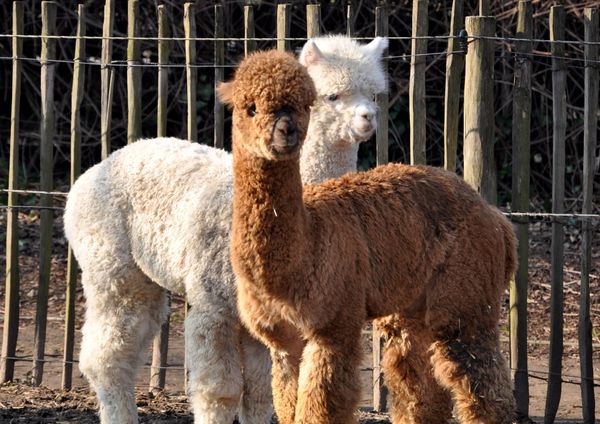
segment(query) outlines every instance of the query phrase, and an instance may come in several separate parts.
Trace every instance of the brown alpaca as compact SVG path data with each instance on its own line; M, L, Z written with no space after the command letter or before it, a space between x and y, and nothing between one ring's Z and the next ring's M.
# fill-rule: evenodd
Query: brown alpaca
M508 370L498 347L499 300L515 268L515 241L510 223L456 175L440 169L392 164L302 188L298 157L306 132L314 90L309 75L290 55L271 51L252 55L239 66L233 82L220 87L220 95L233 109L234 203L231 256L238 283L238 305L243 322L272 349L274 402L280 424L352 423L360 391L357 374L360 358L361 330L366 320L382 318L378 323L390 338L385 356L386 379L394 397L394 423L442 423L451 415L450 396L461 423L510 423L514 404Z

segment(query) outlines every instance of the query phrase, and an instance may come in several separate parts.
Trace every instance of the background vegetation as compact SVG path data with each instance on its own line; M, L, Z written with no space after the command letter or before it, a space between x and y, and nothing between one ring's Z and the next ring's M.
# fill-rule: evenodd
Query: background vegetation
M552 124L551 79L552 69L548 43L536 43L533 67L532 178L532 209L549 211L551 204ZM510 201L513 56L514 46L509 42L497 42L495 81L496 141L495 148L499 179L499 204L505 207ZM408 162L409 128L408 121L408 92L410 41L394 40L390 44L388 65L390 74L390 160ZM566 187L567 210L580 210L583 132L583 63L571 59L568 63L568 107ZM35 188L38 180L40 103L39 86L39 63L27 60L23 65L23 80L21 104L21 148L20 157L21 187ZM55 91L56 108L55 171L57 188L66 190L69 170L69 123L72 64L57 64ZM428 128L428 164L438 165L443 163L443 110L445 55L428 56L427 80ZM82 111L83 169L97 162L100 157L99 131L100 121L100 66L86 66L86 88ZM5 187L9 146L11 79L11 60L0 59L0 182ZM184 68L172 68L169 72L170 83L168 133L178 138L186 135L186 101ZM213 72L209 66L198 70L198 133L201 143L212 143ZM183 37L182 12L184 2L173 0L140 2L139 19L142 36L157 36L156 5L166 3L171 13L171 32L174 37ZM111 135L113 150L126 143L126 67L116 67L113 115ZM143 70L143 135L152 138L156 133L157 68L149 67ZM390 36L410 36L412 1L388 1ZM338 33L346 31L346 1L322 1L322 32ZM493 0L492 13L497 19L497 35L509 37L515 34L517 1ZM354 23L357 37L372 37L374 33L374 11L377 1L354 1L355 12ZM257 37L273 37L275 33L275 1L254 1ZM583 7L600 4L596 1L564 1L568 13L567 36L573 40L583 40ZM451 1L430 0L430 35L448 35ZM243 38L243 1L225 1L225 35ZM75 35L77 1L60 1L58 5L57 27L60 35ZM198 37L212 37L214 25L213 2L196 0ZM548 39L548 11L554 2L534 0L535 38ZM87 0L88 35L101 36L104 0ZM26 1L25 34L41 34L40 2ZM305 2L293 1L292 37L305 37ZM116 5L115 35L125 36L127 22L126 1L118 1ZM226 62L234 66L243 55L243 41L229 41L226 46ZM0 2L0 34L11 33L11 2ZM362 145L359 158L360 168L374 166L375 148L373 141ZM197 42L198 63L211 65L213 57L213 42ZM60 40L57 47L58 59L73 60L74 40ZM40 52L40 39L25 39L24 56L34 59ZM156 42L143 42L143 61L157 62ZM171 56L171 63L184 63L183 42L173 42ZM101 41L87 41L87 60L99 60ZM113 60L126 60L126 41L114 41ZM11 57L10 39L0 37L0 58ZM583 58L583 45L567 47L569 58ZM429 52L444 52L447 44L443 41L430 41ZM466 15L476 14L476 1L467 4ZM274 47L274 41L259 42L259 48ZM304 41L292 41L292 49L300 49ZM459 174L462 167L459 144Z

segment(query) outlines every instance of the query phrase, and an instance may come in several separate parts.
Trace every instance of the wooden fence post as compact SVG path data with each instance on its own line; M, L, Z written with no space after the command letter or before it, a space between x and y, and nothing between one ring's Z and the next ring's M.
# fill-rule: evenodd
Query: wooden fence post
M388 163L388 119L389 113L388 109L389 101L389 95L385 93L377 95L378 112L377 117L376 146L377 146L377 164L379 165ZM388 37L389 33L387 6L376 6L376 17L375 36ZM383 58L383 69L387 74L387 60ZM386 49L386 55L388 50Z
M224 35L223 5L219 4L214 5L215 15L215 21L214 38L215 36L214 53L215 66L214 75L214 91L216 94L217 85L224 80L224 43L223 39ZM214 109L214 146L218 148L224 148L224 106L215 94Z
M74 57L72 89L71 98L70 153L71 158L70 173L70 186L72 186L80 174L81 168L81 136L80 107L83 96L85 74L83 71L81 62L85 59L85 49L86 23L85 6L81 3L78 7L77 20L77 34ZM65 312L65 334L64 338L62 388L70 391L72 384L73 359L75 328L75 306L77 275L77 263L70 244L68 248Z
M158 91L157 114L157 137L166 137L167 135L168 91L168 74L169 68L165 66L169 63L170 45L170 41L165 39L170 36L168 13L167 6L163 4L158 6L157 14L158 18L158 35L160 39L158 42Z
M459 40L455 38L449 38L448 43L446 65L445 103L444 124L444 168L453 172L456 170L457 145L458 133L460 94L461 77L464 70L464 64L465 60L464 53L459 53ZM453 0L451 19L450 35L453 37L459 36L464 27L464 0Z
M480 16L489 16L490 14L490 0L479 0L479 4Z
M529 40L516 43L516 54L514 78L513 125L513 162L512 187L512 210L516 212L529 212L530 156L531 92L531 72L532 66L530 56L532 49L532 44ZM510 363L513 374L517 407L517 414L519 418L527 418L529 414L529 397L527 351L527 302L529 241L528 232L528 219L524 218L517 223L518 253L519 262L514 281L510 283ZM531 39L533 22L532 15L532 5L530 0L520 0L518 4L518 18L516 38L521 39Z
M355 24L354 11L354 7L352 3L348 3L346 11L346 35L349 37L354 37L355 33L354 22Z
M307 4L306 7L306 26L307 38L312 38L320 36L320 27L321 21L320 8L320 4Z
M101 56L101 151L101 159L105 159L110 153L110 133L112 114L112 94L114 79L114 72L111 66L112 56L112 39L114 22L115 8L114 0L106 0L104 10L103 33Z
M252 5L244 5L244 35L245 33L244 48L245 56L257 49L256 48L255 32L254 19L254 10Z
M379 330L373 325L372 343L373 349L372 353L373 365L372 385L373 393L373 406L374 410L383 412L387 410L387 398L388 390L384 383L384 377L381 365L381 360L384 341ZM378 111L377 116L376 147L377 165L387 164L388 160L388 148L389 144L388 133L388 111L389 97L387 93L377 94ZM388 21L387 6L377 6L376 11L376 19L375 36L387 37L389 33ZM387 62L384 58L383 62L384 72L387 72ZM349 16L348 23L352 22Z
M157 391L164 390L166 379L166 368L168 364L168 346L170 323L170 313L169 313L165 322L161 326L160 333L153 339L153 347L152 360L150 374L150 379L148 391L151 393L156 393ZM171 299L171 295L169 292L167 301L170 309Z
M553 221L552 226L551 280L551 303L550 318L551 322L549 364L549 373L545 411L545 423L549 424L554 422L561 398L562 378L563 332L563 304L564 228L562 222ZM552 188L552 213L557 214L564 213L565 172L566 103L566 66L564 58L565 48L564 44L552 42L551 51L552 55L553 121L553 165ZM558 41L565 40L565 14L563 6L553 6L550 15L550 33L551 41Z
M185 44L186 66L187 94L187 134L188 140L198 142L197 125L196 103L197 87L197 69L195 68L196 56L196 41L192 39L196 37L195 7L193 3L185 3L184 8L184 20Z
M56 35L56 3L52 1L42 1L42 38L40 87L42 116L40 128L40 191L52 192L53 184L53 149L54 127L54 94L55 64L51 62L56 58L56 39L45 37ZM43 208L40 212L40 261L39 282L37 298L33 369L33 381L35 385L41 384L43 376L46 328L47 324L48 295L51 267L53 220L53 210ZM53 201L51 194L41 194L40 204L44 208L51 208Z
M19 188L18 174L19 154L19 132L22 65L20 59L22 52L23 39L16 36L23 34L24 22L24 3L16 0L13 4L12 29L12 49L13 55L12 76L11 111L10 144L7 205L6 248L5 298L4 325L2 341L2 351L0 361L0 383L12 380L14 376L14 360L17 342L19 325L19 278L18 247L19 243L18 230L18 210L9 208L18 204L18 194L12 191Z
M290 42L288 39L290 34L291 18L291 4L277 4L277 49L281 51L286 51L290 49Z
M495 19L491 17L466 17L466 31L473 40L470 44L466 58L464 101L464 179L473 187L491 204L496 204L495 181L495 167L493 154L494 136L494 41L477 37L493 37L495 32Z
M138 36L138 27L137 20L139 0L128 0L128 23L127 30L128 38L127 59L128 63L127 70L128 115L127 138L127 143L131 144L141 137L141 82L140 51L140 41L134 38Z
M159 63L158 74L157 127L157 137L166 137L168 102L168 69L165 65L169 63L170 43L166 38L170 37L168 14L167 6L163 4L158 6L157 14L158 20L158 65ZM159 390L163 390L165 386L169 335L170 321L170 312L165 321L161 326L159 334L155 336L153 342L152 359L150 371L150 378L148 392L153 393ZM170 305L170 294L167 301Z
M426 57L422 56L427 52L427 40L419 37L426 37L428 33L428 0L413 0L412 21L411 62L409 84L410 148L410 164L426 164L426 99L425 79Z
M196 11L194 3L184 3L184 22L186 69L187 118L187 139L194 142L198 142L197 121L197 99L196 95L197 91L197 68L195 68L196 56L196 41L192 39L196 38L196 18L195 13ZM184 383L185 389L187 392L187 355L185 355L184 362ZM185 305L185 317L187 318L188 304L186 300Z
M599 104L599 48L597 44L599 40L600 10L596 8L586 8L584 12L585 26L585 58L587 62L585 71L584 138L583 193L583 203L582 214L593 214L593 191L595 164L595 154L597 141ZM581 287L579 321L579 346L583 416L585 423L595 423L594 375L592 354L592 325L590 315L590 292L589 281L592 259L592 228L590 220L584 220L582 224Z

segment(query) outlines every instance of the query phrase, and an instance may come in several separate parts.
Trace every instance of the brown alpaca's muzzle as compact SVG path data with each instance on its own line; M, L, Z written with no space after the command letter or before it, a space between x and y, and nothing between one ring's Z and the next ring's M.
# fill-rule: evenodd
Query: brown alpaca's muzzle
M296 125L291 115L286 112L278 112L273 126L269 148L272 154L278 156L291 154L297 151L300 145L298 133Z

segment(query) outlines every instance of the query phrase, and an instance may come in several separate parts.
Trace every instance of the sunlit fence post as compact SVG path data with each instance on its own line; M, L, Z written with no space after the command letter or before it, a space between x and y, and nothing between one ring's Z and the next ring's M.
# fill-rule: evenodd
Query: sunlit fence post
M530 56L533 44L529 41L518 42L516 47L517 55L515 59L513 102L513 144L512 207L515 212L529 212L530 158L531 96L531 71L532 65ZM529 416L529 392L527 350L527 298L528 276L529 238L529 221L526 217L516 223L516 231L518 239L518 268L510 289L510 361L514 382L518 416L524 418ZM518 18L516 38L528 40L532 38L532 5L530 0L518 2Z
M582 214L593 214L593 191L595 168L594 164L598 130L599 96L599 43L600 10L596 8L586 8L584 12L585 40L586 44L584 50L586 62L585 74L584 137L583 186L583 203ZM595 406L592 337L592 324L590 314L590 274L592 262L592 238L594 234L590 220L583 220L582 225L581 280L580 309L579 314L579 346L583 416L585 423L595 423Z
M565 40L565 14L563 6L555 6L551 8L550 21L550 29L552 60L553 130L552 199L552 214L564 214L565 180L565 148L567 113L566 94L566 77L565 48L564 44L554 42ZM561 398L562 380L563 334L564 334L563 323L564 296L563 292L564 264L564 230L563 223L556 220L552 223L551 277L551 303L550 316L551 320L550 337L549 373L545 412L545 424L554 422Z
M56 65L56 39L49 37L56 35L56 3L51 1L42 1L42 47L40 59L41 63L41 70L40 83L42 118L40 129L40 190L49 193L53 188L53 166L54 162L53 153L55 125L54 114L54 88ZM53 228L53 200L51 194L45 193L41 195L40 205L44 208L40 211L40 262L39 281L36 306L33 375L33 382L37 385L41 384L43 375L45 351L47 319L48 311L48 296L51 268Z
M494 42L488 38L495 35L495 19L490 17L466 17L466 30L472 41L469 46L466 58L464 97L464 179L484 197L489 203L496 204L495 181L495 168L493 151L494 141L494 104L493 100L494 92Z
M77 35L74 58L71 100L71 122L70 153L71 157L70 186L72 186L81 173L81 127L80 112L83 95L85 76L83 61L85 57L86 35L86 23L85 6L80 4L78 8L78 15ZM77 263L70 245L68 249L65 322L64 357L62 384L62 389L71 390L73 369L75 333L75 308L77 273Z
M5 303L2 348L0 363L0 383L12 380L14 376L14 364L19 326L19 285L19 266L18 257L19 253L18 218L18 210L10 207L18 205L19 200L14 190L19 188L18 168L19 158L19 130L22 64L19 59L22 54L23 39L17 36L23 34L24 22L24 3L16 0L13 4L12 27L12 78L10 143L7 206L6 243Z

